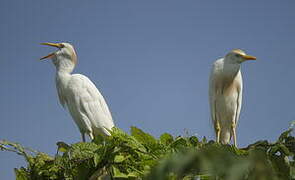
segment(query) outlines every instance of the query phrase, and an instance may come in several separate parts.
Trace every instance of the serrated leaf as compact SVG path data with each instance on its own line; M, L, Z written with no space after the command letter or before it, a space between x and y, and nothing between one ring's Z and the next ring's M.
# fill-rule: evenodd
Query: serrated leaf
M72 145L68 152L71 156L73 158L77 158L81 159L92 158L94 156L94 152L98 150L100 146L94 143L90 143L80 142L82 143L77 143Z

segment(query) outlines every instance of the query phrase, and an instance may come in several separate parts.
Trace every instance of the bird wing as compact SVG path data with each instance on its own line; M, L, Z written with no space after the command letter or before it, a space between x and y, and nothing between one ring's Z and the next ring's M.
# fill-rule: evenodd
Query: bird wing
M111 114L105 100L102 95L96 87L86 76L79 74L73 74L68 84L67 88L75 99L74 102L80 107L76 107L83 115L87 117L93 127L97 128L104 132L104 133L109 134L104 128L111 129L114 125Z
M242 102L242 97L243 83L242 78L241 71L239 71L236 78L237 78L237 82L239 82L237 89L238 93L237 101L236 105L237 103L237 109L236 113L235 122L237 125L240 114Z
M61 105L65 108L66 103L66 99L64 95L63 97L63 92L62 94L63 91L60 80L58 79L56 79L56 86L58 94L58 97Z
M215 111L216 103L216 99L215 97L216 93L215 95L216 89L215 85L216 83L216 74L217 66L216 62L215 62L212 67L209 80L209 101L211 113L211 118L213 122L213 124L216 120L216 109Z

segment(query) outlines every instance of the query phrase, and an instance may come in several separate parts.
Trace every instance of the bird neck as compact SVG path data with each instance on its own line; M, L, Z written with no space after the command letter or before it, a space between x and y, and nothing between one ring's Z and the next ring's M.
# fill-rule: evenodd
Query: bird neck
M56 76L55 78L57 87L60 92L64 90L62 89L66 89L68 83L72 75L68 72L62 71L58 71L56 72Z
M229 80L234 80L234 79L240 70L240 66L241 68L240 64L226 63L224 66L224 78L225 78Z
M72 61L66 60L62 61L58 61L58 63L55 63L56 68L57 72L57 73L64 74L71 74L75 67L75 65Z

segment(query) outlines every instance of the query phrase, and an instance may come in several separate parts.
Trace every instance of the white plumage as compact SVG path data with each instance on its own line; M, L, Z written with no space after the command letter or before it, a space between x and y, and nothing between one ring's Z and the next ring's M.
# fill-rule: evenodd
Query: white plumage
M107 131L114 127L112 116L106 103L103 97L99 91L96 87L86 76L79 74L71 74L75 66L77 61L77 57L73 46L68 43L42 43L43 45L47 45L57 47L59 50L40 59L51 58L53 62L56 67L56 85L59 99L63 107L67 107L71 115L78 127L80 131L82 136L82 140L85 141L85 134L89 135L90 139L94 139L94 136L103 135L109 136L111 134Z
M210 77L209 88L209 98L211 113L211 118L213 122L216 137L216 141L225 144L229 143L233 136L234 145L237 146L236 133L236 126L238 122L239 117L242 103L242 96L243 84L242 77L240 69L241 63L247 60L255 60L256 58L252 56L246 55L245 52L239 49L235 49L230 52L223 58L216 61L213 65Z

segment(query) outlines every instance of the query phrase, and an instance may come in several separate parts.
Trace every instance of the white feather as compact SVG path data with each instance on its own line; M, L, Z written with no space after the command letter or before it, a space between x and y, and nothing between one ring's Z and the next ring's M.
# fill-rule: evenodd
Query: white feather
M109 131L114 125L111 113L105 100L102 95L96 87L86 76L79 74L71 74L74 68L77 61L76 53L74 49L71 44L65 43L61 43L56 45L52 44L55 46L62 47L51 57L55 66L57 70L56 75L56 85L59 99L62 106L67 108L78 127L81 133L83 141L85 141L85 137L84 134L88 134L92 140L93 136L102 135L110 135ZM50 45L53 43L46 43Z
M233 50L224 58L218 60L214 62L211 72L209 82L209 101L211 113L211 118L213 123L215 127L217 141L219 141L224 144L229 143L232 137L234 137L234 143L236 146L236 126L238 122L240 114L242 104L242 100L243 82L241 73L240 68L241 63L247 60L256 58L252 56L246 56L244 52L240 50ZM218 136L218 133L220 127L220 133Z

